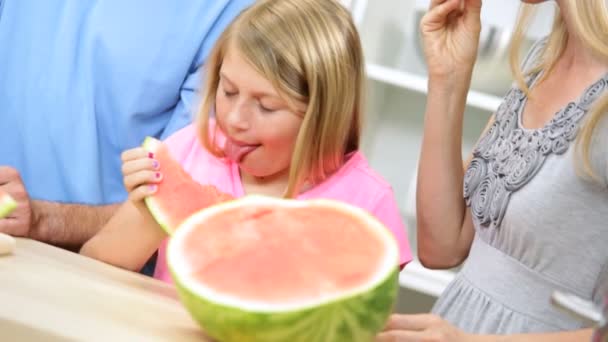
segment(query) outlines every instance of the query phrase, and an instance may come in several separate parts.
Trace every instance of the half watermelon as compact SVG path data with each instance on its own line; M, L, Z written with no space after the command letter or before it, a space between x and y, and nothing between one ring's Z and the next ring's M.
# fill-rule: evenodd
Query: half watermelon
M16 209L17 205L16 201L7 193L0 189L0 218L3 218L11 214L14 209Z
M148 151L154 153L154 158L159 161L163 178L157 189L156 193L145 198L145 202L152 215L162 228L171 236L181 222L194 213L217 203L233 199L231 195L221 192L214 185L203 185L194 180L171 155L166 145L160 141L152 137L148 137L144 140L143 148Z
M247 197L216 205L191 216L180 225L170 240L167 255L168 264L182 301L207 334L220 341L331 341L370 341L383 327L393 307L398 289L398 245L388 229L374 217L362 209L340 202L329 200L311 200L303 201L254 196Z

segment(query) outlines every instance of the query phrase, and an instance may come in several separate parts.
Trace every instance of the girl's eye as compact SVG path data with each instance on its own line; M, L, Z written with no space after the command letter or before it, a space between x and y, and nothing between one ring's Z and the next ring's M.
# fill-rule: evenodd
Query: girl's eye
M230 97L234 96L238 94L238 92L232 91L232 92L224 90L224 94L226 97Z
M276 109L265 107L264 105L260 104L259 103L259 107L261 111L267 113L274 112L275 110Z

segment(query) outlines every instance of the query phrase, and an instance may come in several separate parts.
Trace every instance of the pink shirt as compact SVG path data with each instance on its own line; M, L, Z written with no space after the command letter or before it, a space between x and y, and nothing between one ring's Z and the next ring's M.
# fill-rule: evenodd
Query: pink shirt
M407 234L398 209L391 186L370 168L362 153L355 151L340 169L322 183L299 195L298 199L324 198L338 200L360 207L367 210L381 221L390 229L398 242L400 250L400 262L402 266L411 261L412 257ZM217 158L206 150L199 141L195 125L189 125L166 139L166 143L172 155L195 180L203 184L214 184L219 190L237 197L241 197L245 195L237 164L224 158ZM166 239L159 248L157 261L154 277L167 282L172 282L166 262Z

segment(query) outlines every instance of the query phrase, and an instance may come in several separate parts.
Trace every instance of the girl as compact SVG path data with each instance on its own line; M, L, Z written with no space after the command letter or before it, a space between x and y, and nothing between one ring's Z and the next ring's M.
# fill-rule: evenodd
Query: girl
M604 294L601 287L608 281L608 149L608 12L606 0L555 0L558 10L552 33L534 46L523 61L523 74L516 58L529 8L525 7L513 43L513 62L517 83L508 93L473 152L466 173L462 171L461 141L464 107L479 40L481 0L432 0L430 9L421 24L429 70L429 93L418 183L418 223L419 255L424 265L435 268L453 267L465 261L460 273L438 300L433 310L438 315L394 316L385 333L379 336L378 341L418 341L432 335L436 341L590 341L592 332L585 325L550 304L553 290L572 292L581 297L599 302ZM527 1L538 4L543 0Z
M209 58L205 91L197 122L172 135L165 141L172 154L197 181L214 185L220 190L237 197L247 194L261 194L301 199L326 198L341 200L368 210L391 229L400 246L400 262L402 266L411 260L410 249L391 187L381 177L371 170L359 149L363 104L364 61L358 34L347 10L336 1L320 0L268 0L258 2L240 15L220 37ZM129 270L139 270L160 245L158 260L154 277L170 282L165 257L165 236L144 206L142 199L156 190L155 184L162 181L162 167L140 147L123 152L124 183L130 194L129 199L101 231L83 246L81 253Z

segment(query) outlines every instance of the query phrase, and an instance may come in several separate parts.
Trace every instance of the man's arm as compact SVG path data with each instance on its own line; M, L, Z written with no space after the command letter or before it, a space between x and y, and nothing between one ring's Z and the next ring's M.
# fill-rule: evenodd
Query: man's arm
M222 0L224 1L204 2L201 4L206 9L200 13L204 13L200 18L200 22L206 24L206 29L200 38L198 50L193 60L189 70L180 89L179 100L172 112L171 117L159 138L163 140L179 129L191 123L195 112L202 99L200 90L203 82L204 74L204 67L211 50L215 44L220 35L239 13L254 2L253 0Z
M75 204L68 204L44 201L32 201L32 210L33 214L31 227L29 232L28 237L51 244L72 249L77 250L87 241L91 238L108 222L112 215L116 212L120 205L116 204L99 206L94 206Z
M101 206L94 206L51 202L45 201L30 200L28 193L17 170L12 167L0 167L0 187L14 198L17 203L17 208L6 218L0 220L0 232L16 236L28 237L33 239L71 249L77 249L100 230L118 208L117 204Z

